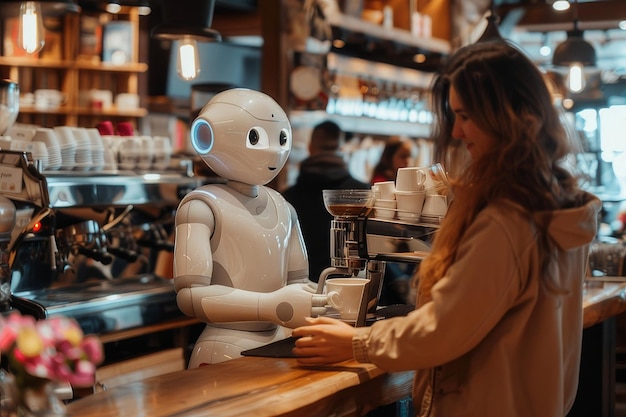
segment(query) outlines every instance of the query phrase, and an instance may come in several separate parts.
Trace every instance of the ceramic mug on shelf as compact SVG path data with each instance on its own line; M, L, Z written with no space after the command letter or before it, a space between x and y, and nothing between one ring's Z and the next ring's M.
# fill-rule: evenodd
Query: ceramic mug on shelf
M39 89L34 91L34 104L36 109L41 110L52 110L56 109L65 104L66 100L66 95L61 91L53 89Z

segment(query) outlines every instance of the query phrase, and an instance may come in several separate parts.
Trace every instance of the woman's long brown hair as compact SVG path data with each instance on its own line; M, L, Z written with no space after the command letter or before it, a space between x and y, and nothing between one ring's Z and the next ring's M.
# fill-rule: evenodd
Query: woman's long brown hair
M568 139L543 76L534 63L515 47L503 41L494 41L473 44L460 49L451 58L446 68L435 80L433 86L433 107L437 124L435 128L436 159L449 164L462 145L451 136L455 116L449 106L448 98L450 87L454 88L473 122L484 131L496 138L496 144L486 155L471 161L462 169L455 167L458 174L452 175L451 184L454 200L434 240L431 254L420 266L418 273L420 294L428 296L434 283L443 277L454 260L460 243L467 228L486 205L499 199L515 202L531 217L532 213L543 210L552 210L572 204L578 189L576 178L559 164L569 153ZM541 232L543 226L538 224L539 240L544 258L541 263L546 274L553 247L546 234Z

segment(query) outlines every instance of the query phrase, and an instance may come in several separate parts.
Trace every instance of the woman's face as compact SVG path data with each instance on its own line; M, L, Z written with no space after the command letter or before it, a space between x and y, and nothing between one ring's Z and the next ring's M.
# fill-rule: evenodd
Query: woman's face
M478 127L470 117L453 86L449 92L449 103L451 108L455 115L455 118L452 133L453 138L461 140L465 144L468 151L474 160L484 155L492 149L496 142L495 138Z
M392 161L393 168L396 172L400 168L404 168L410 166L412 163L412 152L411 143L405 142L400 146L394 154Z

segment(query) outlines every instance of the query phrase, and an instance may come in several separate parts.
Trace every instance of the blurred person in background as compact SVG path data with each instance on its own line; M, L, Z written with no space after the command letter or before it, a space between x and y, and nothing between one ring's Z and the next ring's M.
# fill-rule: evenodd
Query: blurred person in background
M415 145L410 139L401 137L391 137L386 143L378 163L373 171L371 184L379 182L390 181L395 181L398 169L408 167L413 165L415 160ZM382 290L379 300L379 305L384 306L399 304L413 304L411 286L411 278L415 268L415 264L405 263L386 262L385 267L385 271ZM409 252L408 246L406 249L397 248L397 252Z
M330 266L330 224L333 216L327 212L323 202L322 189L369 189L370 185L356 179L351 175L341 150L344 140L344 134L339 125L329 119L315 126L312 131L309 146L309 155L300 165L300 171L295 184L282 193L286 200L293 205L298 215L309 259L309 279L317 283L321 272Z
M372 173L371 183L387 181L395 181L396 176L398 169L414 165L415 155L415 147L410 139L399 137L391 137L386 143L380 158Z

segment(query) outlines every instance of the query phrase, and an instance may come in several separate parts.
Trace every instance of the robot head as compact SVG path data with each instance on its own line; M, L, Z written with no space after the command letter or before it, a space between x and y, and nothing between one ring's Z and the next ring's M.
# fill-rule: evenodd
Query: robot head
M196 119L192 122L190 134L192 146L208 166L218 175L228 180L233 180L252 185L265 185L275 178L286 162L292 146L292 135L290 123L283 109L269 96L258 91L237 88L224 91L215 95L203 108Z

